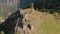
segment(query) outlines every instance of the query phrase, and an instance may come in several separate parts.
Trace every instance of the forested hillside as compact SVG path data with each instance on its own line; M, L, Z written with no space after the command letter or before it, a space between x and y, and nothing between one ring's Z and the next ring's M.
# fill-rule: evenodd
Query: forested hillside
M43 8L43 7L47 9L60 9L60 0L38 0L35 4L34 6L36 7Z

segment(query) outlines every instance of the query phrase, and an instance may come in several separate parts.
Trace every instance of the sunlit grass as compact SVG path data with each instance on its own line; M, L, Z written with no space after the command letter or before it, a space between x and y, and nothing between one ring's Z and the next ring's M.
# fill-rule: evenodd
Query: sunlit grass
M28 17L27 20L29 20L29 24L30 23L33 25L34 29L34 31L32 31L36 34L60 34L60 23L59 25L58 21L54 15L44 12L33 11L35 12L31 12Z
M1 31L0 34L5 34L4 31Z

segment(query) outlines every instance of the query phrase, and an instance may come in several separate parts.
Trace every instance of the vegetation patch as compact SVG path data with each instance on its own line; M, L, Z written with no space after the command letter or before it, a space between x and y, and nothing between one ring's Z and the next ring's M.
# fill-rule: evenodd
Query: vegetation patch
M34 34L60 34L60 25L58 21L54 15L44 12L34 11L30 13L27 19L28 21L29 19L29 23L33 25L32 26L34 27L33 33L34 31Z

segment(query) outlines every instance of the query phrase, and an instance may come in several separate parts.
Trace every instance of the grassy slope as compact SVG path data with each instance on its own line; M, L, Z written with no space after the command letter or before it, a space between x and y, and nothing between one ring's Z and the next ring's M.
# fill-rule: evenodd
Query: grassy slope
M33 25L33 31L32 32L34 32L34 34L60 34L60 25L57 20L56 17L53 15L48 13L45 13L45 12L42 13L42 12L34 11L34 12L32 12L29 15L27 20L29 21L29 23L31 23ZM25 10L26 11L26 10ZM33 33L32 34L33 34Z

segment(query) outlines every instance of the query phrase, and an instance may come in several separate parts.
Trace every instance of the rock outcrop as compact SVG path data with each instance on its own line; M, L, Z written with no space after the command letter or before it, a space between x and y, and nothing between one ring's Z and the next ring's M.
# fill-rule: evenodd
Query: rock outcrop
M16 12L12 14L1 24L0 25L0 31L4 31L5 33L6 34L29 34L29 32L31 29L31 25L29 24L27 24L26 20L26 16L24 14L24 16L20 14L20 11L18 9Z

